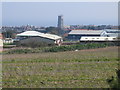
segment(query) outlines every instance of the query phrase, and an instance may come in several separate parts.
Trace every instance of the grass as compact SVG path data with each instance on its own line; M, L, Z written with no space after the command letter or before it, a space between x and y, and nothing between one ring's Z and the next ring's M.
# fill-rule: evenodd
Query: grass
M116 70L119 58L118 60L118 47L106 47L108 48L91 49L87 50L71 51L62 52L52 53L51 52L45 53L37 53L17 54L7 54L3 55L3 87L6 88L12 88L16 87L21 88L109 88L109 86L107 82L106 83L106 79L112 76L116 76L115 68Z

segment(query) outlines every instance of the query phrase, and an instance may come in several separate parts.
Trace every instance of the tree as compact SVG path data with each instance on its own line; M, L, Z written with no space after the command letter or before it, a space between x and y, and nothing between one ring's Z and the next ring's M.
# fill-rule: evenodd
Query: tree
M4 38L15 38L16 34L17 33L13 30L7 30L2 32Z
M46 29L47 33L59 35L59 29L56 27L47 27Z
M116 70L117 77L112 76L111 78L107 79L107 81L110 86L110 88L117 90L120 90L120 69Z

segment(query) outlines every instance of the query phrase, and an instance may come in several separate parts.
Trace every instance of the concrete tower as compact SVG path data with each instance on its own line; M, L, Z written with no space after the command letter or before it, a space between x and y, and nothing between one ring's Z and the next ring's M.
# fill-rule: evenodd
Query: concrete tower
M63 15L59 15L58 18L58 28L63 29L64 28L63 21Z

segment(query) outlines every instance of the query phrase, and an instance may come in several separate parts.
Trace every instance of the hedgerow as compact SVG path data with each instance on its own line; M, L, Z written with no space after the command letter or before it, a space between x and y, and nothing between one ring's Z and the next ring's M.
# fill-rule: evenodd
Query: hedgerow
M67 51L77 50L90 49L101 48L109 46L113 46L115 44L107 43L89 43L85 44L78 44L74 45L62 46L51 47L44 50L46 52L54 52Z
M21 49L17 49L9 50L2 53L8 54L12 54L17 53L17 54L26 53L33 53L48 52L55 52L70 51L78 50L89 49L102 48L110 46L115 46L115 44L113 43L85 43L87 44L82 44L68 45L60 46L46 47L42 48L44 47L40 48L34 48L28 49L30 48Z

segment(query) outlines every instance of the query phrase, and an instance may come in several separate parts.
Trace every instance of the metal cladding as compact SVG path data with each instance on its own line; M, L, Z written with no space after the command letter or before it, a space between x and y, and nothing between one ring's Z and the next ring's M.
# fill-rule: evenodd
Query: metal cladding
M45 38L51 39L54 40L61 39L62 37L56 35L44 33L42 33L35 31L28 31L24 32L16 35L19 36L39 36Z
M104 31L102 30L73 30L68 34L81 34L92 35L96 34L101 35L101 33Z

